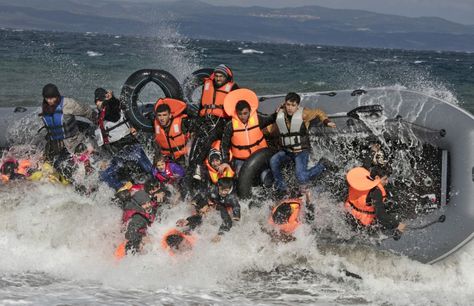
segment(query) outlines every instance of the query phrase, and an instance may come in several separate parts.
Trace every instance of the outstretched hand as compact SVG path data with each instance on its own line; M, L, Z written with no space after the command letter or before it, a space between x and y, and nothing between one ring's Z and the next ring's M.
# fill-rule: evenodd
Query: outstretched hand
M327 126L331 128L336 128L336 126L335 122L330 121L330 122L327 123Z

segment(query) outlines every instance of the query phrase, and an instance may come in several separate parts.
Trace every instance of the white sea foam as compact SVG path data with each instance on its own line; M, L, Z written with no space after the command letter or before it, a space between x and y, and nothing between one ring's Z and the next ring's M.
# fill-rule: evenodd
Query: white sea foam
M242 49L241 52L243 54L264 54L264 52L262 51L257 50L253 49Z
M87 51L87 55L91 57L94 57L103 56L103 54L95 51Z

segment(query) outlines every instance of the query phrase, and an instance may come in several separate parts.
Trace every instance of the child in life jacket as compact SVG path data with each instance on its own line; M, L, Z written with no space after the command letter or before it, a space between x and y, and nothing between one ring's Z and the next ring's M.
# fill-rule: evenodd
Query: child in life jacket
M216 185L219 179L224 177L233 178L235 174L230 165L226 163L223 163L222 155L220 150L214 148L210 150L208 157L205 161L205 164L208 171L207 182L204 183L206 188L212 185Z
M169 184L175 187L179 187L181 181L185 174L184 168L178 164L173 162L169 160L166 156L160 154L155 156L153 164L154 166L152 171L154 177L162 183Z
M196 195L193 201L196 213L193 215L185 219L181 219L177 221L177 227L187 227L190 232L202 224L203 218L211 209L215 209L220 212L220 215L222 219L222 223L219 228L217 235L211 240L214 242L220 241L222 235L233 227L233 221L240 221L240 205L236 195L233 191L233 187L234 183L232 178L220 178L216 186L206 193Z

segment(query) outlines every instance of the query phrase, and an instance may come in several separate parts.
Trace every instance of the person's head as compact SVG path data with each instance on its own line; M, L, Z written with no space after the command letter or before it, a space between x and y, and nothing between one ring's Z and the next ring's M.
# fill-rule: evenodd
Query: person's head
M79 155L87 152L88 150L88 148L86 144L81 142L82 143L80 143L76 146L74 150L74 154Z
M290 92L286 95L285 99L284 108L286 113L291 116L296 112L299 106L301 100L300 96L296 93L292 92Z
M214 84L218 87L220 87L232 80L233 76L233 74L230 68L224 64L219 64L214 70Z
M215 149L211 149L209 154L208 157L209 164L215 169L217 170L217 169L222 163L222 155L220 151Z
M154 157L154 161L153 162L155 167L161 172L165 171L166 167L167 158L164 155L158 154Z
M233 178L225 177L221 178L220 178L217 183L218 188L218 192L221 197L225 197L229 195L232 191L233 187Z
M3 163L1 167L1 174L9 177L13 176L18 168L18 164L16 161L12 160L8 160Z
M241 100L237 102L236 107L236 112L238 117L241 122L245 124L248 122L250 115L251 109L250 105L247 101L243 100Z
M390 176L391 172L389 168L387 167L375 166L370 169L370 177L373 179L379 179L382 185L384 185L384 186L388 184L388 177Z
M94 93L94 97L95 103L97 107L99 110L103 108L102 107L103 102L107 100L107 90L103 88L97 88Z
M162 190L163 186L163 184L159 181L154 178L149 178L145 183L144 189L148 194L153 196L154 195Z
M169 247L175 251L184 252L188 251L192 249L192 244L186 239L181 236L183 235L175 234L171 234L166 237L166 242Z
M60 94L57 86L53 84L49 83L44 86L42 91L42 95L47 104L51 106L55 105L59 100L60 98Z
M170 106L167 104L161 104L157 106L155 113L155 117L158 121L161 126L163 127L167 127L171 121L171 116L172 118Z
M152 203L153 199L152 198L147 192L143 190L138 190L140 191L135 192L132 197L132 201L139 206L140 206L145 210L147 211L148 210L152 207Z

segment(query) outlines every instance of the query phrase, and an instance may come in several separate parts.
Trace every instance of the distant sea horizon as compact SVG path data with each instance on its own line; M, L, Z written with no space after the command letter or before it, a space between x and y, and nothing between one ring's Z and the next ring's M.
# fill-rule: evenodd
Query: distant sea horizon
M177 29L171 27L149 36L139 35L106 34L89 32L50 31L0 28L0 35L2 43L0 68L2 72L0 79L3 85L0 91L0 106L35 105L40 98L40 92L43 85L50 82L57 83L63 93L90 103L93 90L97 87L111 88L118 94L125 79L136 70L146 68L164 69L172 73L181 81L193 71L203 67L213 67L224 62L234 70L237 82L242 86L252 88L260 95L282 93L289 91L306 92L392 86L399 86L435 95L457 104L474 114L474 54L470 52L444 51L427 51L385 48L372 48L329 46L318 44L304 44L209 40L188 38L180 34Z

